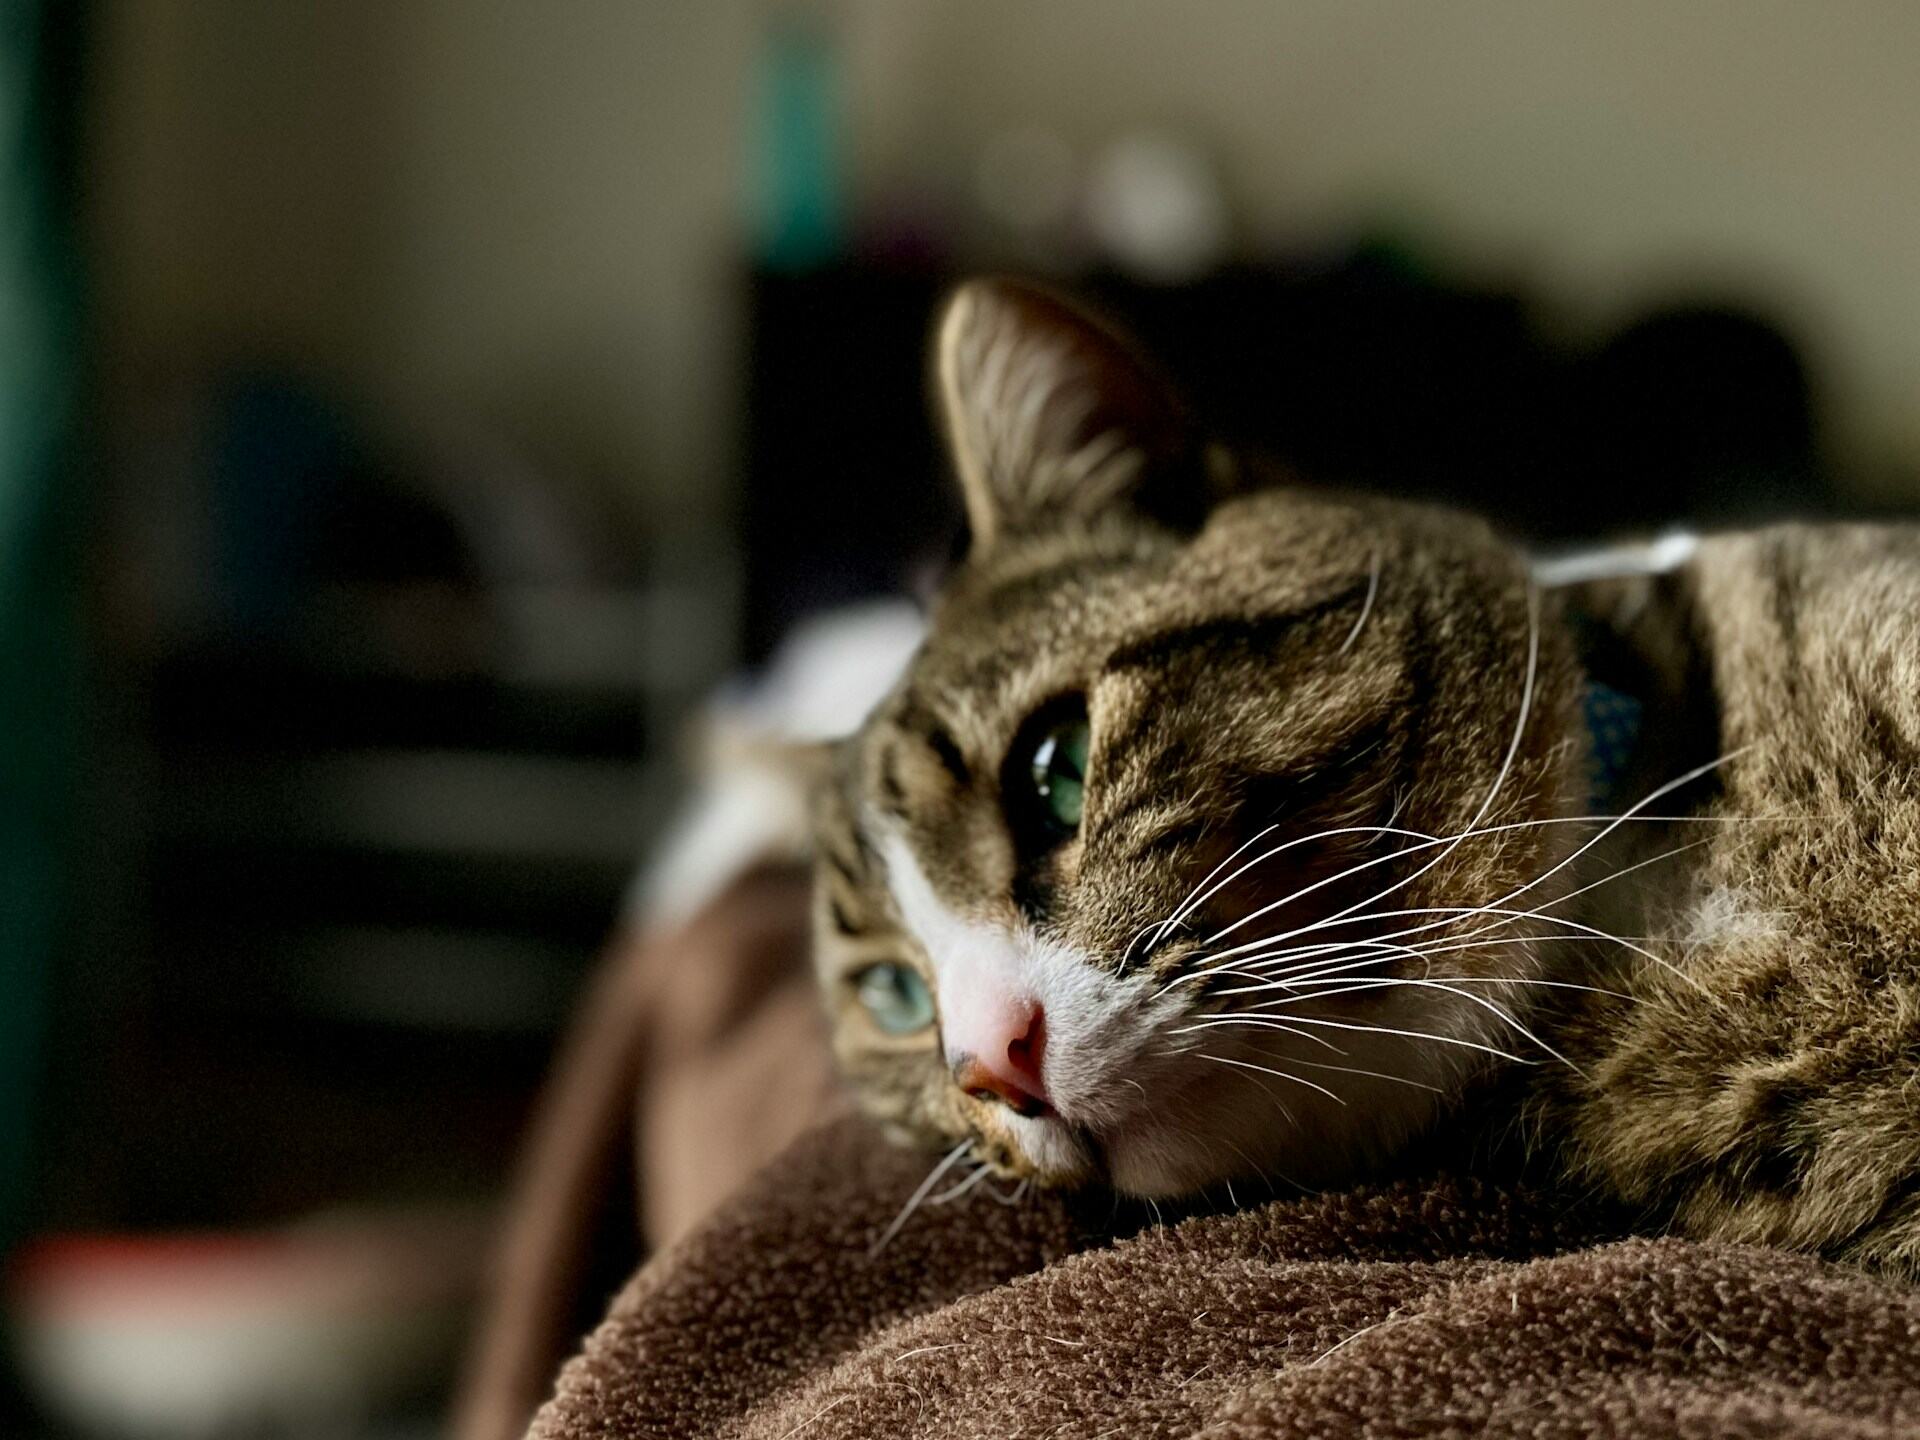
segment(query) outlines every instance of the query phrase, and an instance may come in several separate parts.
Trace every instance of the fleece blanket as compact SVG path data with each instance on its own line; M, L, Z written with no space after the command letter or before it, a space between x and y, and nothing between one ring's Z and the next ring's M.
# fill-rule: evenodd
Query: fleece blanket
M642 1437L817 1437L1382 1436L1920 1436L1920 1292L1816 1260L1756 1248L1626 1236L1617 1220L1544 1192L1446 1176L1145 1224L1096 1199L1032 1194L1011 1205L982 1185L941 1205L922 1205L877 1254L872 1249L929 1168L926 1159L892 1151L854 1119L809 1132L719 1209L643 1267L565 1370L530 1432L540 1440L638 1440Z

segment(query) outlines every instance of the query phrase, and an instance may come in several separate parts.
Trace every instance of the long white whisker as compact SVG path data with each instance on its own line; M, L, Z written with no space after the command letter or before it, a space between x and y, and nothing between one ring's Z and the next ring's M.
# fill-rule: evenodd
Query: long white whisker
M984 1163L979 1163L971 1175L924 1202L929 1206L942 1205L963 1196L977 1186L991 1173L989 1167Z
M1496 915L1519 919L1540 917L1541 912L1534 910L1511 910L1488 906L1430 906L1378 912L1364 918L1385 920L1433 915L1457 918L1472 915ZM1620 945L1660 964L1668 964L1661 957L1630 940L1564 916L1544 916L1554 924ZM1454 919L1441 919L1353 943L1385 944L1405 936L1435 929L1454 923ZM1238 954L1235 959L1235 966L1253 965L1285 956L1282 952L1265 952L1261 954ZM1308 925L1283 935L1270 938L1269 943L1275 943L1322 928L1333 921L1329 920ZM1236 952L1220 952L1224 956Z
M1495 904L1504 905L1549 879L1598 844L1641 809L1655 800L1705 775L1745 753L1750 747L1742 747L1694 769L1657 788L1622 814L1620 818L1606 827L1550 869L1500 898ZM1629 946L1669 971L1684 982L1705 993L1704 987L1672 963L1642 947Z
M1483 996L1456 990L1439 981L1398 976L1400 984L1411 987L1439 990L1467 1001L1493 1014L1502 1022L1545 1053L1585 1078L1585 1072L1499 1005Z
M1675 847L1616 870L1570 892L1546 901L1532 910L1511 915L1469 932L1462 938L1471 940L1512 925L1517 919L1531 917L1549 919L1556 923L1572 925L1584 933L1625 946L1669 969L1680 973L1670 962L1624 937L1601 931L1547 912L1562 904L1641 869L1709 843L1703 840ZM1570 936L1529 935L1522 939L1575 938ZM1447 922L1434 922L1416 929L1434 928Z
M1262 1013L1311 1000L1329 998L1342 994L1389 987L1407 982L1402 976L1341 976L1301 981L1275 982L1290 993L1280 998L1263 1002L1238 1013ZM1631 1002L1634 997L1623 992L1567 981L1556 981L1520 977L1448 975L1419 977L1424 980L1456 984L1514 985L1574 990Z
M1301 1085L1325 1095L1344 1106L1347 1102L1332 1090L1293 1074L1269 1067L1202 1052L1198 1058L1267 1074Z
M1204 943L1210 945L1239 928L1314 891L1366 870L1424 850L1451 844L1460 840L1546 826L1591 824L1611 826L1630 820L1642 823L1729 824L1753 824L1760 816L1712 816L1628 814L1624 815L1587 815L1544 818L1506 823L1443 837L1427 837L1420 842L1388 854L1360 862L1337 874L1315 882L1265 906L1222 929ZM1213 952L1199 957L1208 960L1225 959L1286 937L1266 935L1224 951ZM1202 970L1183 973L1170 981L1156 994L1155 998L1180 985L1204 978L1210 972ZM1688 846L1624 867L1614 874L1622 875L1684 849ZM1599 881L1546 903L1557 904L1606 881L1606 876ZM1334 831L1289 842L1280 849L1346 832ZM1393 827L1378 827L1392 833L1417 835L1422 832L1397 830ZM1401 886L1396 885L1372 898L1378 900ZM1316 927L1304 927L1300 930L1285 932L1287 937ZM1818 819L1817 816L1784 818ZM1409 881L1419 876L1408 876Z
M1508 1025L1548 1054L1578 1070L1505 1010L1483 997L1452 990L1441 981L1428 977L1373 977L1372 981L1356 980L1350 982L1354 989L1374 988L1383 984L1396 984L1404 986L1445 990L1492 1012ZM1254 989L1284 989L1297 992L1298 982L1282 979L1265 985L1226 993L1248 993ZM1292 1003L1313 999L1329 998L1325 992L1319 993L1294 993Z
M1528 657L1520 707L1513 734L1499 770L1486 796L1465 830L1417 870L1375 895L1348 906L1329 919L1337 920L1368 907L1416 881L1446 860L1466 837L1478 828L1497 798L1516 758L1530 714L1537 674L1539 646L1539 592L1530 584L1527 590L1529 628ZM1206 942L1209 946L1227 932L1223 931Z
M1454 836L1433 837L1393 852L1358 863L1336 874L1310 884L1262 907L1221 929L1202 943L1210 946L1242 927L1315 891L1364 871L1424 850L1442 846L1451 847L1466 839L1552 825L1575 824L1601 824L1611 827L1628 818L1636 818L1645 822L1724 818L1715 817L1576 816L1557 817L1515 822L1461 832ZM1224 959L1279 938L1270 936L1246 942L1227 950L1213 952L1209 958ZM1369 905L1391 894L1425 873L1429 865L1364 901L1361 905ZM1351 907L1319 923L1328 924L1343 918L1357 907ZM1615 873L1623 874L1640 867L1636 865ZM1299 934L1318 925L1287 933ZM1194 977L1182 976L1174 984Z
M1290 1033L1302 1039L1309 1040L1344 1056L1347 1052L1334 1043L1303 1029L1297 1029L1277 1020L1269 1027Z
M1515 759L1530 710L1538 660L1538 593L1529 587L1529 659L1519 718L1499 773L1468 828L1422 867L1375 895L1348 906L1323 920L1280 937L1270 937L1267 943L1328 926L1370 906L1419 879L1447 858L1468 834L1478 827L1499 793ZM1732 756L1724 756L1654 790L1559 863L1494 903L1500 905L1523 894L1557 873L1654 800L1704 774ZM1678 968L1643 947L1631 947L1681 976ZM1218 953L1212 958L1223 959L1244 951L1245 946ZM1224 930L1204 943L1210 945L1228 932ZM1251 916L1235 924L1245 924Z
M1373 607L1379 585L1381 569L1379 553L1376 549L1372 557L1368 587L1361 612L1336 654L1343 655L1351 648L1361 633Z
M912 1214L932 1191L946 1173L969 1149L971 1141L961 1141L941 1159L913 1193L905 1205L869 1250L869 1259L877 1256L900 1230Z
M1315 967L1303 972L1283 972L1278 978L1263 976L1260 985L1220 991L1218 995L1226 996L1276 990L1297 991L1306 986L1368 979L1370 983L1378 983L1393 977L1360 977L1351 973L1376 962L1378 957L1369 957L1363 960L1337 965ZM1431 962L1432 957L1444 954L1490 949L1514 943L1510 940L1496 940L1438 944L1409 949L1412 957ZM1551 981L1523 976L1491 976L1466 978L1540 986L1568 986L1625 999L1633 998L1623 993L1571 982ZM1527 937L1539 941L1587 941L1590 937L1578 934Z
M1524 943L1597 939L1624 945L1634 944L1634 939L1565 921L1565 917L1546 915L1546 908L1522 913L1577 927L1565 932L1531 932L1523 936L1491 939L1480 938L1514 922L1509 917L1459 936L1442 935L1413 945L1391 943L1391 936L1331 945L1324 944L1289 948L1246 957L1231 967L1221 967L1216 973L1264 982L1261 988L1292 985L1324 975L1336 975L1377 962L1389 954L1423 959L1438 954ZM1393 935L1410 935L1448 925L1452 921L1439 921L1400 930ZM1214 992L1222 996L1247 993L1244 989L1224 989ZM1295 963L1282 966L1279 962L1289 960Z
M1153 942L1154 946L1161 943L1169 929L1180 922L1190 910L1191 905L1204 902L1206 896L1199 894L1217 875L1248 849L1280 827L1277 822L1267 826L1239 846L1211 870L1205 877L1189 890L1188 895L1158 925ZM1142 930L1155 928L1152 922ZM1128 948L1130 954L1132 946L1131 941Z
M1499 899L1495 904L1503 904L1530 890L1564 869L1626 822L1634 818L1645 806L1706 775L1744 754L1753 747L1746 746L1726 753L1709 762L1694 768L1656 788L1640 801L1630 807L1582 845L1547 871Z
M1492 906L1478 907L1464 907L1451 913L1468 913L1474 909L1484 913L1505 915L1509 918L1470 933L1467 938L1501 928L1516 919L1542 917L1548 909L1646 866L1685 852L1708 842L1700 841L1682 845L1617 870L1563 896L1557 897L1532 910L1512 911L1494 908L1523 893L1544 876L1517 888ZM1260 960L1277 958L1277 952L1267 952L1250 960L1245 959L1249 951L1263 944L1274 944L1327 927L1344 917L1335 916L1276 935L1208 955L1210 960L1232 960L1236 965ZM1545 916L1557 924L1566 925L1607 940L1624 945L1650 960L1687 978L1668 961L1646 948L1632 944L1623 937L1616 936L1562 916ZM1386 942L1440 927L1453 922L1442 920L1370 938L1377 942ZM1422 913L1417 910L1373 912L1362 918L1375 919L1396 918ZM1197 971L1176 978L1175 984L1204 976L1208 971ZM1669 785L1683 784L1704 772L1690 772ZM1630 812L1616 819L1615 825L1633 817ZM1423 913L1449 913L1442 908ZM1590 841L1583 851L1595 842ZM1566 861L1554 869L1562 868Z
M1539 648L1539 592L1529 583L1527 590L1529 629L1528 659L1519 714L1511 740L1499 772L1480 808L1468 825L1469 830L1477 827L1490 811L1510 771L1519 749L1530 713L1537 673Z
M1487 949L1517 943L1509 938L1467 943L1444 943L1438 939L1415 946L1399 945L1375 941L1360 941L1307 947L1270 956L1252 957L1265 967L1258 970L1223 967L1212 973L1250 982L1241 986L1213 991L1218 998L1290 988L1332 977L1338 977L1394 958L1425 959L1435 954L1464 950ZM1318 963L1300 964L1276 968L1279 959L1307 952L1327 957ZM1584 934L1528 936L1529 939L1550 940L1588 939Z
M1297 1125L1297 1119L1285 1102L1265 1080L1260 1079L1245 1065L1236 1068L1237 1073L1262 1090L1273 1102L1287 1122L1291 1125ZM1193 1042L1189 1047L1200 1058L1216 1058L1196 1049L1198 1042Z
M1156 945L1168 929L1177 924L1196 908L1246 872L1291 849L1352 834L1387 834L1404 836L1432 844L1446 843L1423 832L1392 826L1363 825L1341 827L1300 836L1284 842L1246 862L1201 893L1195 893L1162 923L1162 930L1155 940ZM1250 840L1217 866L1201 884L1205 887L1210 879L1254 842ZM1267 827L1254 836L1255 842L1279 828L1278 823ZM1381 863L1395 856L1385 856L1365 864ZM1211 938L1218 939L1236 926ZM1416 850L1427 846L1417 845L1409 848Z
M1026 1195L1030 1187L1031 1182L1030 1178L1022 1178L1009 1194L1002 1194L996 1186L989 1184L984 1192L997 1203L1007 1207L1017 1206Z
M1530 1064L1534 1062L1495 1047L1461 1037L1403 1030L1382 1026L1329 1020L1321 1017L1292 1016L1292 1023L1337 1029L1351 1032L1381 1034L1453 1045L1486 1053L1515 1063ZM1243 1014L1199 1019L1168 1033L1181 1034L1225 1026L1259 1024Z
M1445 1093L1444 1087L1437 1086L1408 1077L1351 1066L1342 1066L1290 1057L1287 1063L1384 1080L1407 1085L1438 1094Z

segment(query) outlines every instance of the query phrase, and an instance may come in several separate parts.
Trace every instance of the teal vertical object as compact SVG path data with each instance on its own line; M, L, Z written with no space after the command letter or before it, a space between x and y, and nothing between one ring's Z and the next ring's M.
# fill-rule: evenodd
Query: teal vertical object
M798 272L823 265L839 255L844 238L839 120L838 72L832 33L822 20L790 14L777 19L770 28L760 81L760 112L755 130L756 156L757 259L765 268Z
M76 369L74 289L59 156L64 136L52 24L60 0L0 0L0 1246L16 1239L30 1183L51 974L61 927L75 765L78 605L74 495L64 464Z

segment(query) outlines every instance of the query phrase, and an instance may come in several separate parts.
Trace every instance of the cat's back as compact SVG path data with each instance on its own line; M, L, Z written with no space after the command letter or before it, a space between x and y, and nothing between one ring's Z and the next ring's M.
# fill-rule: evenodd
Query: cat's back
M1862 940L1861 923L1883 932L1877 945L1920 955L1920 527L1886 525L1782 525L1704 541L1691 565L1692 621L1723 763L1721 809L1756 822L1725 827L1723 872L1754 863L1750 879L1769 907L1837 924Z
M1575 1036L1587 1061L1575 1131L1580 1161L1627 1196L1673 1204L1686 1229L1722 1238L1789 1244L1906 1268L1920 1265L1920 529L1903 526L1784 525L1704 540L1674 580L1718 750L1717 791L1676 838L1694 847L1648 921L1648 943L1669 965L1641 968L1630 1005L1598 1004Z
M1803 778L1821 761L1909 769L1920 756L1920 527L1901 525L1785 525L1702 540L1690 565L1694 623L1711 674L1724 744L1730 749L1748 747Z

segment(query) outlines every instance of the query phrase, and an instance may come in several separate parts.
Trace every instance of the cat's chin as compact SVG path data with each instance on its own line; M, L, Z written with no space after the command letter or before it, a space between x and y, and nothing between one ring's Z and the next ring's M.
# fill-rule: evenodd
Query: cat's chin
M1106 1181L1111 1188L1125 1195L1148 1200L1178 1200L1198 1194L1221 1180L1216 1159L1181 1131L1135 1124L1106 1137L1101 1147Z
M1251 1159L1246 1146L1259 1144L1255 1136L1202 1135L1182 1126L1135 1123L1102 1138L1097 1145L1106 1183L1117 1192L1140 1200L1179 1201L1207 1194L1231 1193L1235 1184L1259 1187L1261 1193L1278 1193L1279 1186L1297 1194L1349 1183L1366 1172L1356 1155L1327 1145L1312 1149L1296 1146L1286 1157ZM1237 1154L1245 1166L1223 1171L1222 1153Z

